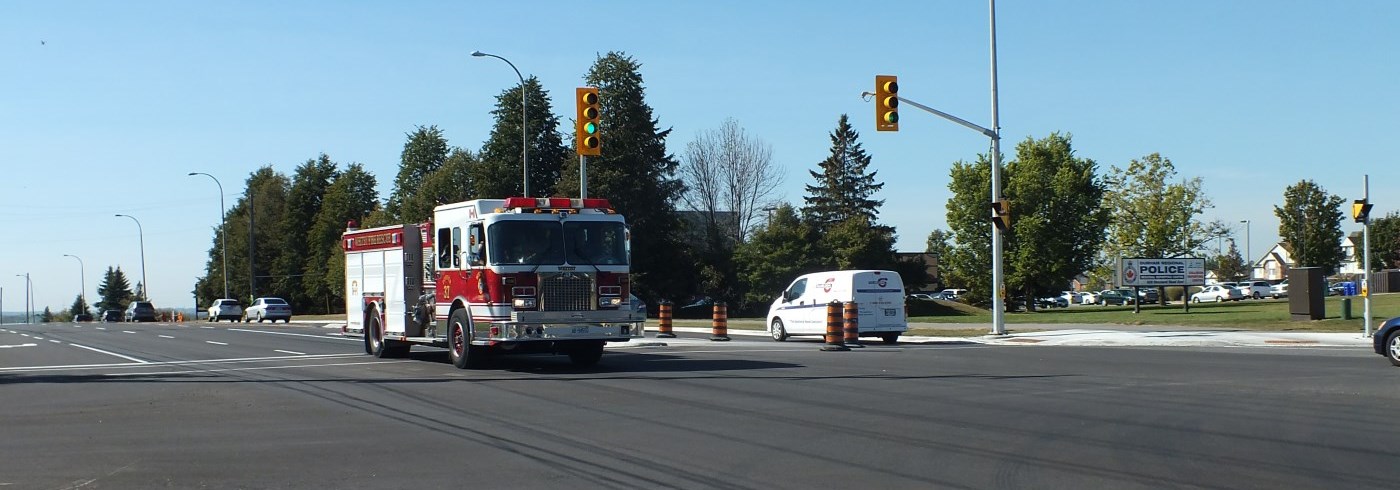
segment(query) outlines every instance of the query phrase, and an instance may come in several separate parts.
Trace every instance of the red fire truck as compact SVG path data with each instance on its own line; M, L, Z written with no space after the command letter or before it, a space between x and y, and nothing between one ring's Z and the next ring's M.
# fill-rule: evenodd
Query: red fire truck
M346 335L363 336L366 353L382 357L401 357L415 344L447 348L452 361L458 368L480 367L488 355L514 353L566 353L575 365L593 365L600 359L605 343L643 337L645 317L629 308L629 231L623 218L603 199L533 198L514 197L506 199L482 199L437 206L429 223L346 230L342 242L346 261Z

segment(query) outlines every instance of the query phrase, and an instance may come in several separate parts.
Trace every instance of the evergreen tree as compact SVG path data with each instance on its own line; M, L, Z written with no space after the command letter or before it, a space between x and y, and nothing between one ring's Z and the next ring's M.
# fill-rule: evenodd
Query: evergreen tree
M783 203L774 210L772 217L745 242L737 246L734 253L734 259L738 282L744 292L742 309L754 311L768 304L796 277L805 273L821 271L829 266L820 258L827 255L818 245L821 241L816 230L802 221L797 212L790 204Z
M449 153L449 146L441 130L435 126L418 126L414 132L407 134L408 138L401 153L401 161L392 192L385 207L385 213L393 222L412 223L425 221L430 217L404 214L403 203L418 191L422 180L442 166Z
M1246 278L1252 273L1249 266L1241 255L1234 240L1230 240L1228 248L1226 252L1216 257L1213 264L1217 279L1223 281L1235 281Z
M1329 194L1312 180L1303 180L1285 189L1283 206L1274 206L1274 213L1279 219L1279 237L1289 248L1294 267L1322 267L1327 275L1335 273L1345 257L1341 242L1344 235L1341 226L1343 215L1340 207L1346 202L1342 197Z
M477 192L473 198L500 198L523 195L522 183L521 146L522 142L520 84L501 92L496 98L496 108L491 112L495 121L490 137L484 144L480 154L480 162L472 166L472 175L477 184ZM529 143L528 166L530 195L537 197L549 197L559 183L562 166L574 155L564 143L563 135L559 131L559 117L553 113L550 96L534 76L524 80L528 106L527 137Z
M54 321L54 316L49 307L46 306L42 314L40 321L43 323L50 323Z
M130 284L126 278L120 267L108 267L97 290L101 300L95 305L99 311L106 310L124 310L134 297L133 293L130 288Z
M286 240L304 240L304 237L283 237L280 224L285 210L289 182L287 177L273 170L271 166L264 166L253 172L246 181L245 191L229 211L224 227L228 232L227 239L230 295L247 303L256 296L282 296L293 292L277 290L275 283L268 280L276 278L272 266L282 253ZM222 276L207 274L197 283L197 295L201 298L220 298L223 294ZM249 259L251 247L257 289L250 292Z
M302 285L304 294L320 307L322 312L329 313L342 310L344 303L344 254L339 242L348 222L364 223L368 215L380 209L376 179L359 164L353 162L332 181L324 196L322 206L307 236L307 241L315 245L309 248L306 259L307 266Z
M71 317L75 318L79 315L88 312L88 307L82 294L78 294L68 311Z
M817 183L806 187L804 219L822 231L857 216L862 216L870 223L876 222L879 208L884 202L870 198L885 185L875 181L876 172L866 173L871 162L871 157L865 153L857 139L859 135L850 124L847 115L841 114L837 128L830 134L831 144L831 156L819 163L820 171L808 171Z
M598 58L585 77L585 85L599 87L601 156L588 158L588 196L607 198L626 217L631 229L633 288L639 296L649 298L678 298L692 292L695 286L693 270L687 265L679 219L674 206L684 187L676 177L678 162L666 149L665 142L671 129L660 130L651 107L646 103L639 61L618 52L611 52ZM577 159L570 158L555 190L559 196L577 196L579 187Z
M278 256L271 265L273 278L268 281L269 290L289 301L295 311L307 311L315 298L307 295L303 284L309 263L308 259L313 247L334 246L335 242L319 243L311 240L309 233L322 208L325 194L333 181L338 176L337 165L324 153L317 158L308 160L296 168L286 199L281 219L277 226L282 240Z

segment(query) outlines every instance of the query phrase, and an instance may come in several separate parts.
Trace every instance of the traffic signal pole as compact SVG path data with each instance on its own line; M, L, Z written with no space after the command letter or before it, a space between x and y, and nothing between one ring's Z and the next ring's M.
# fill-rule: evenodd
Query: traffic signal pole
M1371 298L1369 293L1369 289L1371 273L1369 240L1369 216L1364 216L1362 221L1363 223L1363 268L1364 268L1362 289L1363 295L1363 333L1365 338L1371 337ZM1363 176L1363 200L1369 205L1369 174Z

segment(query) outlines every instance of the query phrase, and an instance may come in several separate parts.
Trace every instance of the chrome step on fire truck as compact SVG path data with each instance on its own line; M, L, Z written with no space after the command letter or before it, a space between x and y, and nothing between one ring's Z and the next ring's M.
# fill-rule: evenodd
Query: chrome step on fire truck
M566 353L575 365L597 364L607 343L643 337L645 316L629 309L629 231L624 220L605 199L517 198L484 199L437 206L429 223L346 230L342 242L346 261L346 336L363 336L366 353L382 357L401 357L415 344L447 348L453 364L460 368L481 367L487 356L516 353Z

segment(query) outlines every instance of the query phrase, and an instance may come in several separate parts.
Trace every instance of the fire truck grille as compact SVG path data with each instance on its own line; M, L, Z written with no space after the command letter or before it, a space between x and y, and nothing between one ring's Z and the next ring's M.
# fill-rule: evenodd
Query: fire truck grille
M593 310L592 292L593 288L592 278L585 274L577 273L552 273L540 275L539 281L541 302L540 306L543 311L578 311Z

